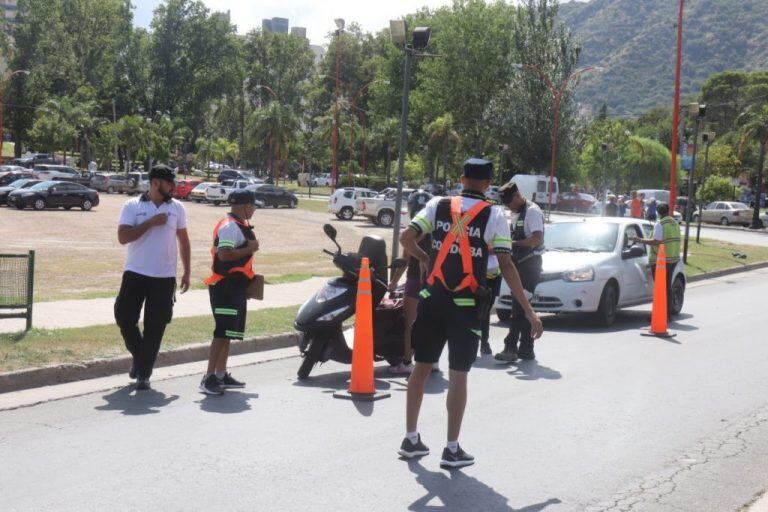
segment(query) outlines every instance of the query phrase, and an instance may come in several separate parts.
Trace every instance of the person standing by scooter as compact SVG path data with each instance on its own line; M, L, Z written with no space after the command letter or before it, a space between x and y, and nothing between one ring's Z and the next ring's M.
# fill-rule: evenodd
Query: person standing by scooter
M512 180L500 188L502 203L517 215L512 232L512 258L521 280L523 286L528 292L533 293L540 279L542 264L544 225L544 218L538 205L526 199ZM530 335L531 327L526 317L524 307L517 299L513 303L509 333L505 339L505 349L495 355L495 359L509 363L516 361L518 357L524 359L534 359L534 338Z
M231 210L227 217L219 221L213 231L212 264L212 274L204 281L208 287L211 307L215 323L207 371L199 385L199 389L202 393L221 396L226 388L245 388L245 383L236 380L226 370L230 344L231 340L243 340L247 310L247 288L254 275L252 266L253 255L260 247L249 221L255 210L255 195L251 190L237 189L230 194L228 201L231 206Z
M508 225L500 209L494 208L486 201L485 192L489 186L493 171L492 162L473 158L466 161L463 168L461 195L448 198L433 198L412 221L401 237L403 247L419 260L421 268L428 277L426 287L422 290L412 334L415 366L408 381L406 416L406 435L399 450L401 457L410 458L429 454L429 449L421 440L417 427L418 418L426 383L433 363L437 362L446 343L449 351L449 386L447 398L448 420L447 443L442 455L441 466L451 468L474 464L474 457L462 450L458 440L467 397L467 375L477 356L483 312L490 293L485 283L490 245L498 257L501 270L515 297L523 304L532 326L532 337L539 338L543 325L525 298L524 290L510 257L511 239ZM431 255L418 246L417 239L423 232L432 234Z
M409 255L404 247L402 257L408 260L407 268L399 267L393 270L388 289L390 293L395 291L404 272L406 272L406 278L403 303L404 317L404 342L403 361L398 365L390 367L389 371L393 374L410 374L413 368L412 361L411 332L413 323L416 317L416 311L419 300L419 293L423 287L425 278L422 274L419 262L415 257ZM425 206L433 195L423 190L417 190L408 197L408 207L410 218L413 219ZM423 251L429 251L431 244L431 236L424 232L417 242Z

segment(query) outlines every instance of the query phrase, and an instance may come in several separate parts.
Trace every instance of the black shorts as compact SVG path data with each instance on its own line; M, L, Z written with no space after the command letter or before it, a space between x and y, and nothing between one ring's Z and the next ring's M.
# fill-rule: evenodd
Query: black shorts
M247 293L248 279L236 276L228 277L209 287L209 294L211 306L215 321L214 338L243 339L247 312Z
M417 316L412 329L412 344L415 362L426 363L437 363L447 340L449 353L449 369L457 371L468 372L477 357L479 342L482 332L482 322L478 314L478 306L474 303L474 299L466 295L457 295L440 290L431 292L424 290L418 306Z

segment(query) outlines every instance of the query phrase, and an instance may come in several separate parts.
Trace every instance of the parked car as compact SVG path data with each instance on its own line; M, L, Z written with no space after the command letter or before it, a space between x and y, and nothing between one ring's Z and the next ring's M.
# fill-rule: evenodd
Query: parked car
M19 209L23 209L28 206L40 211L46 208L53 208L62 207L68 210L74 207L78 207L87 212L99 204L99 196L98 191L91 189L77 183L54 181L44 181L26 189L16 190L10 193L7 200L9 206L14 206Z
M0 188L0 205L7 204L7 198L10 193L15 190L21 189L28 188L42 181L34 179L19 179L14 181L8 185Z
M28 168L16 165L0 165L0 176L4 175L5 173L12 172L28 172L29 170Z
M46 153L37 153L29 156L16 159L13 160L13 164L19 166L27 168L32 169L39 164L57 164L56 160L50 155Z
M222 183L227 180L245 180L253 178L253 174L245 172L245 171L229 169L225 169L220 172L217 179L218 183Z
M518 187L519 191L529 200L536 203L541 207L545 207L549 202L549 185L550 177L543 175L535 175L517 174L512 178ZM553 208L558 204L559 198L559 188L558 179L554 177L551 203Z
M217 206L228 201L230 193L237 189L253 189L261 184L256 183L254 179L240 179L236 180L227 180L220 183L210 186L205 189L205 197L206 201L212 203Z
M75 169L69 166L46 164L39 164L35 166L33 171L37 179L44 180L51 180L55 178L68 178L72 179L79 176L79 172Z
M335 214L337 218L344 220L352 220L355 212L357 198L368 198L376 196L377 192L368 188L350 187L336 189L330 197L328 205L330 213Z
M124 193L131 192L134 187L126 176L121 174L101 174L91 182L91 188L103 192L110 194L117 193Z
M545 251L541 279L530 299L534 309L539 312L562 313L594 313L597 323L611 326L619 308L653 302L653 276L649 266L648 249L645 245L631 241L631 237L650 237L652 232L652 224L646 220L627 218L605 217L594 217L556 222L546 227L544 238ZM672 299L668 309L673 316L679 314L683 306L686 281L683 264L681 260L675 267L672 277ZM502 287L495 306L499 320L507 321L511 314L512 296L506 283L502 282Z
M558 210L563 211L583 213L596 213L599 206L598 201L593 195L577 192L565 192L558 198L557 207Z
M205 193L208 187L219 185L215 182L200 182L197 186L193 188L189 195L189 199L195 202L200 203L206 201L206 195Z
M697 222L700 215L702 222L713 223L718 223L722 225L739 224L747 226L751 225L753 215L753 211L748 205L738 202L718 201L707 204L703 209L698 211L693 214L693 221Z
M192 179L182 179L176 181L175 190L174 188L173 196L178 199L185 200L189 199L190 194L195 187L202 183L202 180Z
M312 178L312 186L332 186L332 178L331 173L322 173L317 175Z
M36 179L35 175L32 171L25 168L21 168L25 170L19 171L8 171L4 173L0 173L0 186L6 186L15 181L19 179Z
M396 204L397 188L386 188L374 197L364 198L358 198L356 201L356 212L362 215L375 224L385 227L390 227L394 225ZM407 199L414 189L409 189L403 188L402 204L406 204Z
M129 190L127 191L128 195L141 194L148 192L149 188L149 173L137 172L130 172L127 176Z
M274 185L264 184L249 189L253 190L257 200L262 201L265 206L272 206L274 209L281 205L295 208L298 204L298 199L293 193L289 192L282 188Z

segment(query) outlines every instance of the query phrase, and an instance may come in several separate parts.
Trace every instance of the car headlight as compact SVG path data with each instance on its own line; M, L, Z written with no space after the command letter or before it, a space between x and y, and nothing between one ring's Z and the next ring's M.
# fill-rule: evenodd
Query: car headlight
M579 269L563 272L563 280L570 282L577 282L594 281L594 268L590 267L585 267Z
M343 294L346 290L346 288L338 287L333 286L327 283L318 293L316 297L316 302L321 303L326 301L331 300Z
M337 317L338 316L343 312L347 310L348 306L347 307L346 305L342 307L325 314L318 318L318 321L330 321Z

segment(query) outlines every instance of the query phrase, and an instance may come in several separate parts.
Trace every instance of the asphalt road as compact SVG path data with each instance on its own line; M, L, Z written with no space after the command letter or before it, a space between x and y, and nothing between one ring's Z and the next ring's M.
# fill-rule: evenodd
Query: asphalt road
M438 468L444 439L446 375L431 376L419 428L432 453L418 462L399 461L396 452L404 432L404 381L378 370L377 385L393 396L370 405L332 399L331 391L346 387L347 367L327 363L304 385L293 380L300 360L291 358L239 368L235 374L250 383L244 391L208 398L196 393L197 376L155 381L153 391L137 395L128 387L0 412L0 510L131 510L428 511L589 511L620 510L716 512L735 511L768 485L768 348L765 319L766 270L690 285L682 318L670 327L678 336L671 341L639 336L648 318L648 307L623 312L613 328L595 330L584 318L548 317L545 336L537 345L538 361L502 367L486 356L471 372L469 403L461 439L462 446L477 457L477 465L452 473ZM493 343L498 349L505 330L493 327Z

